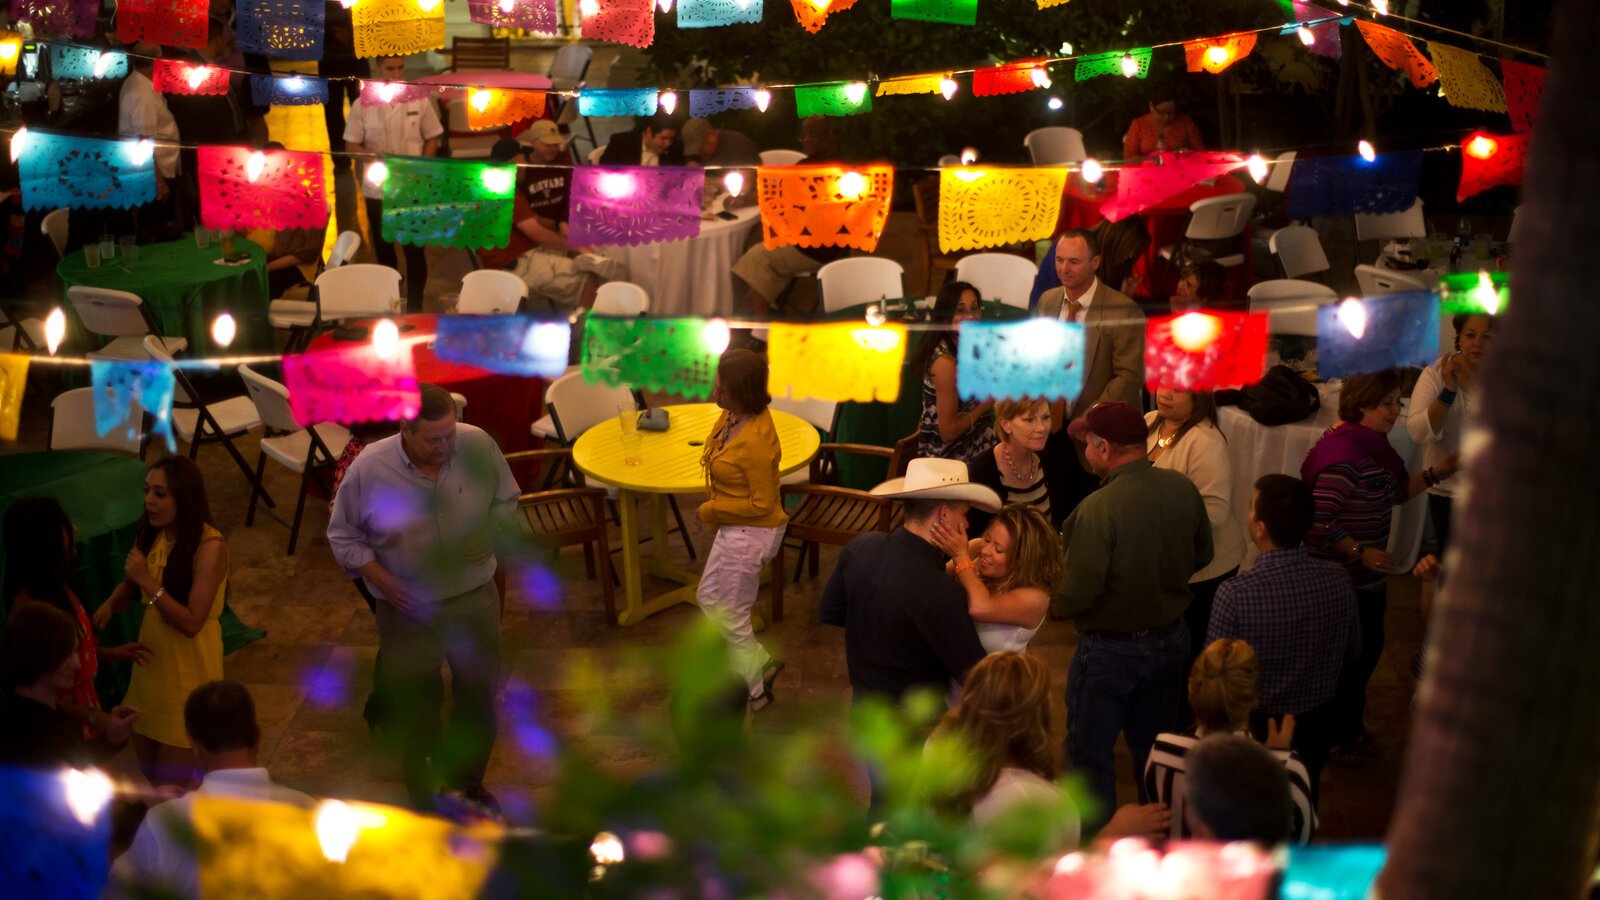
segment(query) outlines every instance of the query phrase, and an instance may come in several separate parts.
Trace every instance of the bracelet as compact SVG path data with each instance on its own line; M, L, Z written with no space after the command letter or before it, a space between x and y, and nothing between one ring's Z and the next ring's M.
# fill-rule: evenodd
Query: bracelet
M1457 391L1448 389L1441 389L1436 398L1447 407L1452 405L1457 395Z
M976 562L970 558L961 562L957 562L954 567L954 573L958 575L965 571L976 568Z
M144 604L147 607L153 607L157 601L167 593L164 587L157 589Z

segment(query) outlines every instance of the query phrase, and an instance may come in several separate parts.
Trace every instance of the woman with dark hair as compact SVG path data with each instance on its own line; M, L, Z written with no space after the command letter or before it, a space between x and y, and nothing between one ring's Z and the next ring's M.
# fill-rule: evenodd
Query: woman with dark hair
M1462 437L1475 421L1479 411L1476 378L1492 338L1495 321L1493 316L1481 314L1456 314L1453 318L1456 352L1423 369L1412 392L1406 426L1415 443L1422 447L1424 464L1433 467L1459 451ZM1428 489L1429 510L1441 558L1449 542L1454 489L1452 485L1437 482Z
M709 498L699 508L700 519L717 530L695 597L703 610L722 626L735 672L747 683L750 710L762 710L774 700L773 685L784 664L773 659L754 636L750 615L759 590L761 568L777 553L788 519L781 502L778 471L782 449L769 408L767 359L749 350L730 350L720 358L711 399L723 410L705 443L702 460Z
M1221 306L1227 291L1227 271L1222 265L1211 259L1195 259L1187 262L1182 266L1174 294L1170 299L1171 311L1176 313L1203 308L1215 309Z
M946 328L927 333L911 361L912 369L923 373L922 411L919 421L918 456L961 460L970 465L982 454L990 450L995 443L991 413L993 403L986 400L961 400L957 385L957 329L962 322L979 320L982 316L981 294L968 282L954 281L943 286L937 296L931 315L932 324Z
M146 478L145 509L136 543L125 561L126 579L96 612L95 623L102 628L109 617L137 600L146 607L139 637L153 653L148 664L135 670L125 700L143 711L136 730L135 747L142 770L152 784L191 785L195 780L191 747L183 722L183 702L197 686L223 678L221 630L218 622L227 589L228 553L224 537L214 526L201 473L194 462L182 456L166 456L150 465Z
M79 642L78 627L69 614L43 602L25 603L9 617L0 636L0 686L5 690L0 706L0 764L39 768L66 765L81 767L102 763L127 741L140 712L136 709L122 705L111 711L102 724L102 738L87 741L79 718L63 708L60 698L69 692L78 679L81 663L77 648Z
M1005 506L994 516L980 538L968 540L965 532L935 521L932 543L952 557L945 570L960 582L968 596L969 610L984 649L991 653L1007 650L1024 651L1047 617L1050 597L1062 578L1064 563L1059 536L1044 515L1034 506L1012 503Z
M1349 377L1341 387L1338 412L1341 421L1324 434L1301 466L1301 478L1313 491L1316 512L1305 546L1312 555L1341 563L1350 576L1357 595L1361 634L1361 653L1355 665L1347 668L1335 696L1335 761L1353 765L1360 762L1373 741L1364 724L1365 688L1383 653L1387 579L1395 562L1387 550L1392 507L1449 478L1460 467L1455 453L1411 476L1386 436L1400 415L1400 375L1391 370Z
M1176 96L1168 86L1157 86L1149 97L1149 112L1133 121L1123 140L1123 159L1134 160L1164 151L1198 151L1206 149L1199 129L1190 117L1179 112Z

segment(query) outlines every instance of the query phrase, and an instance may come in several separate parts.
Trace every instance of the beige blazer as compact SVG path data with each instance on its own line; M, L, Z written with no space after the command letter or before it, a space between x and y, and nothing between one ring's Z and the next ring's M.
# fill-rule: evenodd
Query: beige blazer
M1095 403L1105 401L1125 401L1142 410L1141 390L1144 382L1144 313L1131 299L1096 280L1092 302L1085 312L1085 348L1082 392L1069 404L1069 419L1081 416ZM1064 287L1055 287L1041 294L1036 315L1048 318L1059 318L1064 299ZM1104 321L1127 324L1103 325Z

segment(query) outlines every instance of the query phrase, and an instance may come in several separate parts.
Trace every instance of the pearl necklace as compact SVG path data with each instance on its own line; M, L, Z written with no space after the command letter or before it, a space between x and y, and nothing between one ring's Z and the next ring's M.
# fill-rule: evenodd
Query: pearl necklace
M1011 455L1010 447L1006 444L1001 443L1001 452L1013 479L1021 485L1028 485L1038 478L1039 470L1039 460L1036 454L1030 452L1031 464L1025 472L1019 471Z

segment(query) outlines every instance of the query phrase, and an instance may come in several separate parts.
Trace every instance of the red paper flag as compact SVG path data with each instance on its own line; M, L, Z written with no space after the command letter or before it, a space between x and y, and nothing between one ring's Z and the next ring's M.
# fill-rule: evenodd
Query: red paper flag
M1049 83L1047 79L1043 84L1035 81L1034 71L1043 71L1043 59L1025 59L994 67L976 69L973 74L973 95L978 96L992 96L1017 93L1035 89Z
M1145 347L1146 385L1152 391L1164 388L1184 390L1205 390L1242 387L1259 381L1263 373L1269 339L1269 314L1201 310L1147 320Z
M1462 143L1462 172L1457 195L1458 202L1490 188L1507 185L1520 185L1523 180L1527 149L1531 139L1531 132L1509 135L1491 135L1484 132L1476 132Z
M590 7L591 0L586 0L579 7L585 11L582 18L583 37L625 44L640 48L648 47L653 43L655 35L653 0L594 0L594 6ZM586 11L593 8L593 13Z
M198 173L201 202L201 220L204 227L249 230L263 229L324 228L329 217L323 175L323 158L320 153L279 150L255 151L245 147L208 146L198 147Z
M1501 60L1500 64L1510 119L1514 130L1520 132L1532 131L1539 113L1547 70L1539 66L1508 60Z
M142 41L158 44L202 49L206 46L209 0L118 0L116 7L116 34L120 42L130 44Z
M402 421L416 418L420 400L411 347L403 345L389 358L380 357L371 343L339 349L284 356L282 362L285 385L290 393L290 402L296 421L302 425L313 425L331 421L343 424L366 421Z
M1217 178L1246 165L1246 158L1231 152L1198 152L1181 154L1164 153L1141 164L1123 167L1119 173L1116 196L1102 206L1101 212L1109 220L1115 222L1184 191L1203 181Z
M230 73L228 69L218 66L194 64L168 59L157 59L155 63L153 85L158 92L185 95L224 95L229 91Z

